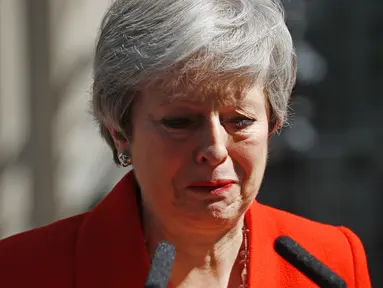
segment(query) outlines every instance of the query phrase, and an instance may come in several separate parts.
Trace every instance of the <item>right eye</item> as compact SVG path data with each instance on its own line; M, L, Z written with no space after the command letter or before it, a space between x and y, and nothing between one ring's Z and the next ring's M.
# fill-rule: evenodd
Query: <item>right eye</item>
M188 118L184 118L180 117L181 118L163 118L161 121L162 125L163 125L167 128L173 129L176 130L188 129L189 128L193 125L193 121L192 120Z

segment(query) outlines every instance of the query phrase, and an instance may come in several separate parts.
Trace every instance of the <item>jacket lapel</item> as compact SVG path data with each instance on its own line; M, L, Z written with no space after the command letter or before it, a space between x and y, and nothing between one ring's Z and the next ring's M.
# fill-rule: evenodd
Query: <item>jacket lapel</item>
M76 282L75 287L80 288L90 287L95 288L100 287L143 287L149 268L149 260L144 243L144 239L140 222L134 187L133 172L127 174L105 198L92 211L88 213L78 232L78 237L75 272Z

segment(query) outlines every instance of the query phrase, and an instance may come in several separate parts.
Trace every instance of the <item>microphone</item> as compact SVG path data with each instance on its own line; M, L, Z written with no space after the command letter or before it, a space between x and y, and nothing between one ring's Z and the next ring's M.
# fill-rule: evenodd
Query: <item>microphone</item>
M175 248L171 243L164 241L160 241L155 250L152 258L150 267L149 271L144 287L147 288L166 288L169 280L175 256Z
M296 268L316 284L320 287L325 288L347 288L345 281L338 275L328 267L317 259L302 247L294 240L287 236L280 236L275 240L274 244L274 248L277 253L288 262Z

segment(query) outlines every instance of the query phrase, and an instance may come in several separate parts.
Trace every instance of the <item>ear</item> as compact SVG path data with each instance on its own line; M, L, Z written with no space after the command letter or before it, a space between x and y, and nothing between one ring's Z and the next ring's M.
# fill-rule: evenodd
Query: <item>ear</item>
M120 132L115 129L111 128L108 128L110 134L114 142L115 147L118 152L122 152L129 151L129 142L127 138Z

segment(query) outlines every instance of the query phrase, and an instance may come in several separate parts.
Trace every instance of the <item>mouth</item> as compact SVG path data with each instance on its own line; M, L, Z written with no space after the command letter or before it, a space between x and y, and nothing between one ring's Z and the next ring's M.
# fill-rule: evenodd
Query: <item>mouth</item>
M194 182L190 184L187 188L197 193L202 193L214 195L218 196L221 195L230 188L232 187L235 182L236 181L224 179L220 179L218 180L208 181Z

